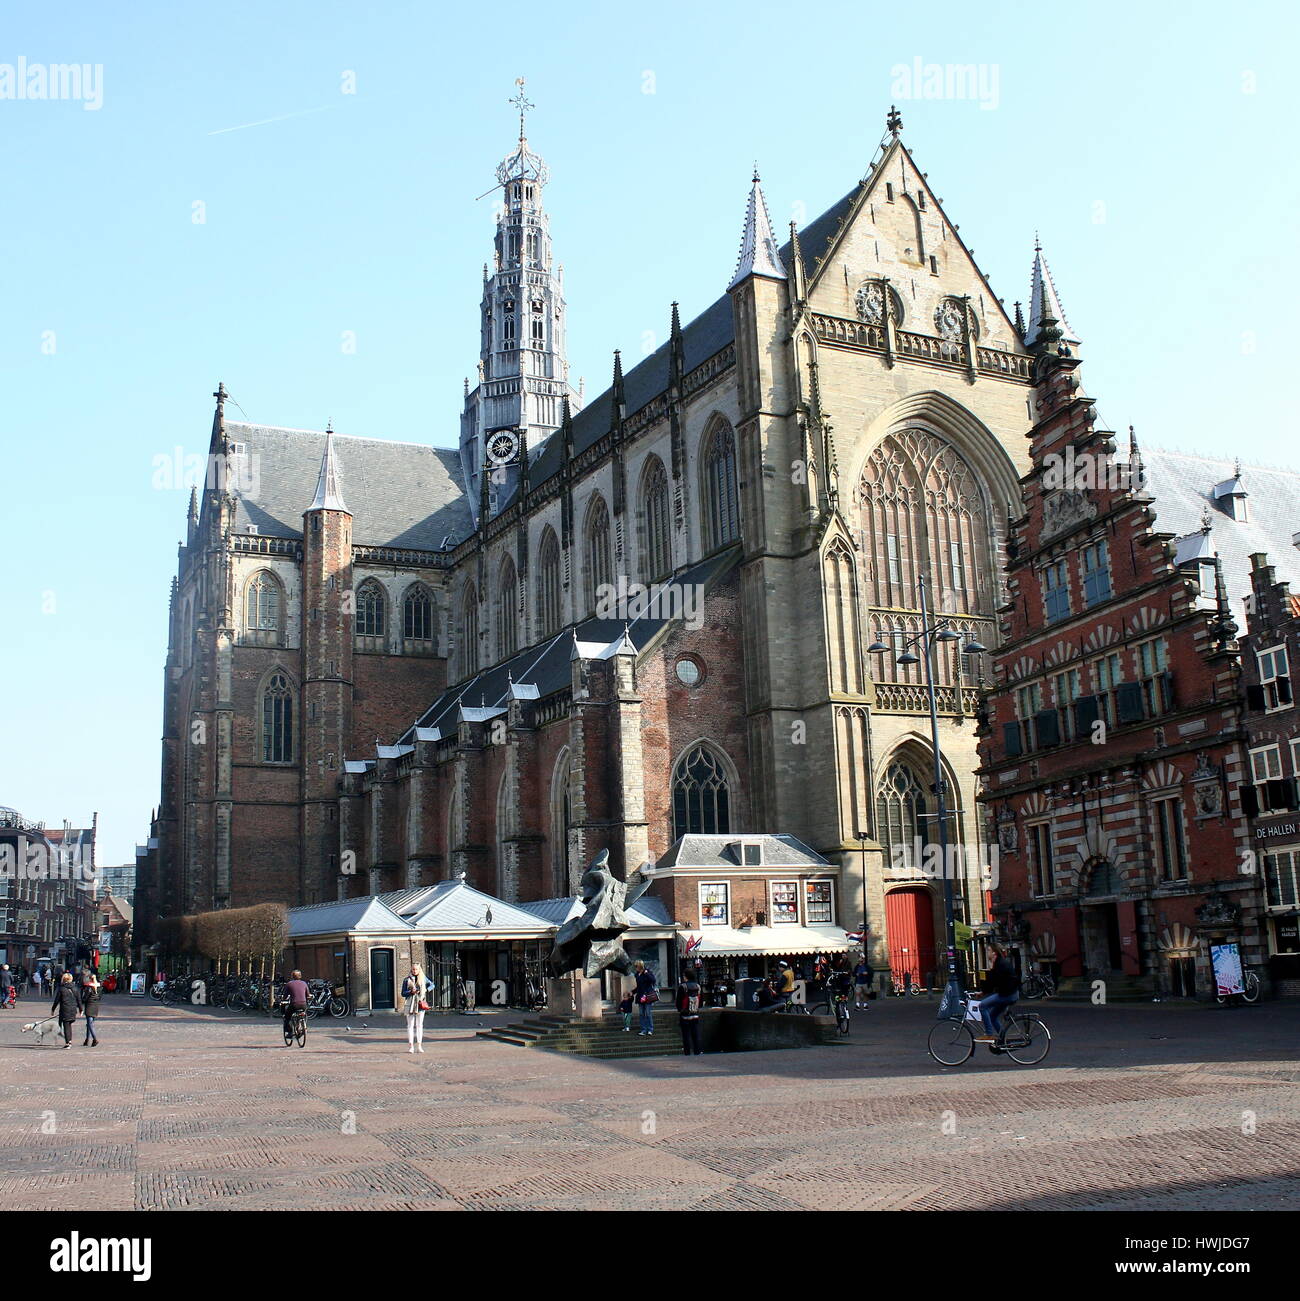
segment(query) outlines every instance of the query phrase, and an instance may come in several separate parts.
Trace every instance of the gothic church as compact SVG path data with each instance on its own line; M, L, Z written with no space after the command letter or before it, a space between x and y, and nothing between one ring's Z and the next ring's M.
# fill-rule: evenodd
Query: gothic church
M921 629L922 591L959 638L937 645L938 710L951 839L981 861L974 716L983 656L961 654L967 641L995 647L1008 516L1021 510L1034 336L1045 314L1065 320L1041 251L1035 254L1029 316L1003 308L908 149L896 114L869 171L832 208L777 245L757 174L747 197L739 259L716 301L685 324L668 304L669 342L626 371L615 352L609 389L585 402L568 380L563 293L544 205L548 169L523 134L498 170L502 201L491 264L484 269L477 383L466 383L458 449L233 422L219 387L210 445L213 462L244 468L194 495L172 595L156 876L140 909L162 915L275 899L302 905L459 876L492 895L521 902L570 893L587 861L606 847L618 872L662 856L685 833L784 833L816 851L831 865L815 896L818 920L869 929L876 961L933 948L942 931L938 884L923 873L921 847L935 837L933 761L924 671L908 641ZM667 874L657 889L677 921L699 926L698 880ZM959 916L972 923L988 915L978 869L957 884ZM631 609L619 601L637 583L659 598Z

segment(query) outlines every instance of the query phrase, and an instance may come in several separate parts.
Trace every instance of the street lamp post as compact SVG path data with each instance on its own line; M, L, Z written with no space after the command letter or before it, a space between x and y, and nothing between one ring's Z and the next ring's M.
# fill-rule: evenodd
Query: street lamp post
M938 827L938 842L943 884L947 980L938 1015L942 1018L957 1014L964 992L958 979L953 882L948 860L946 791L942 765L935 684L934 647L939 642L963 641L962 635L951 627L951 619L930 620L925 577L918 575L921 615L921 631L903 643L903 652L895 661L900 664L915 664L921 660L907 648L914 645L924 645L925 680L930 721ZM985 649L976 639L966 638L961 653L965 655L984 653ZM879 641L868 647L869 653L886 654L891 648ZM960 673L953 689L961 692Z

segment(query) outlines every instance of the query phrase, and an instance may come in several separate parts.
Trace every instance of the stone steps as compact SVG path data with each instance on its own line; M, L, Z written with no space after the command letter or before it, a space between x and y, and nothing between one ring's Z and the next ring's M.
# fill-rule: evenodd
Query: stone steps
M476 1037L515 1046L535 1047L572 1055L607 1058L628 1058L662 1056L681 1053L681 1044L676 1025L664 1025L652 1036L640 1036L635 1029L629 1032L623 1031L621 1015L613 1014L600 1019L588 1021L549 1014L545 1014L475 1032Z

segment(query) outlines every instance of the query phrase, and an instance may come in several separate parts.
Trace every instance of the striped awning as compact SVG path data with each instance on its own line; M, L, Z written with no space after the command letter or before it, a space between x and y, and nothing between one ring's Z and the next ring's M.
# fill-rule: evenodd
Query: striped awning
M692 956L773 956L844 952L852 946L841 926L811 926L780 925L775 926L754 926L742 930L715 926L701 927L697 933L702 936L700 944L692 952Z

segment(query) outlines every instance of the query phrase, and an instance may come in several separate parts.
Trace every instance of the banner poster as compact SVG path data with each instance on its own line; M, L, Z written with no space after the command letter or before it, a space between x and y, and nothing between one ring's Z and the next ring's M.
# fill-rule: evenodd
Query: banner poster
M1241 994L1244 989L1242 968L1238 943L1210 945L1211 958L1218 996Z
M146 992L146 975L142 972L132 972L130 978L130 996L145 996Z

